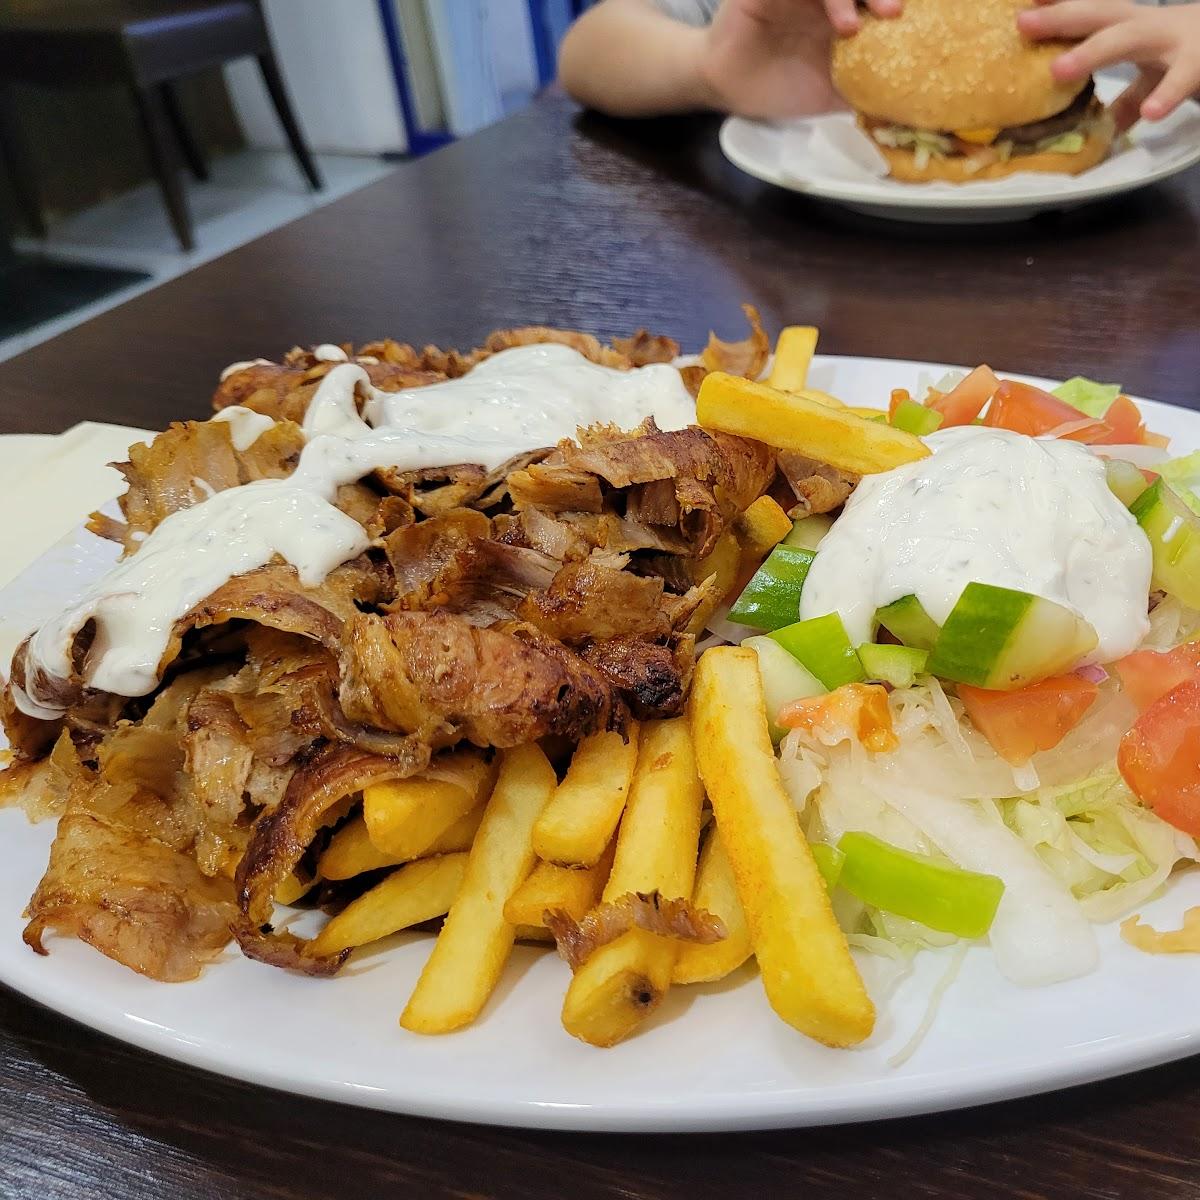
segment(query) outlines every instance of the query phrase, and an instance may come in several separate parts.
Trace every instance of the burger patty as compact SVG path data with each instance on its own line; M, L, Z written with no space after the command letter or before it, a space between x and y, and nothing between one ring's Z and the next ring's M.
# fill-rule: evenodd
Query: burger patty
M1086 86L1069 106L1058 114L1037 122L1003 129L996 140L1009 140L1018 145L1027 146L1073 131L1089 113L1094 106L1098 112L1101 106L1094 93L1094 82L1090 79Z

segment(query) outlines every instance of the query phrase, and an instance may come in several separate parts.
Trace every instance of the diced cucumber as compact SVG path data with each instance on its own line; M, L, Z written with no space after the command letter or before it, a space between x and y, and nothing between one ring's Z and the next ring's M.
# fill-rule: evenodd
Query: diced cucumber
M929 651L906 646L866 643L858 647L857 652L861 663L868 679L882 681L896 688L912 687L917 676L925 672L929 656Z
M907 646L928 651L932 650L940 631L938 626L927 613L914 594L908 595L876 611L876 622Z
M936 676L993 690L1015 690L1073 667L1097 645L1097 636L1091 625L1069 609L1046 599L1012 589L975 582L968 584L943 626L929 660L928 670Z
M776 719L782 707L795 700L823 694L827 690L802 664L770 637L758 635L745 638L741 644L756 651L772 739L777 744L788 731L776 724Z
M1200 517L1174 491L1163 478L1159 478L1133 504L1130 510L1146 534L1151 544L1153 556L1152 584L1191 607L1200 607Z
M794 546L779 545L774 548L734 603L728 615L729 621L769 631L794 622L799 614L799 604L802 587L815 556L813 551Z
M803 621L779 629L768 635L806 668L829 691L845 684L865 680L864 671L839 615L832 613L824 616Z
M816 514L795 520L791 532L784 537L782 545L794 546L816 551L821 541L832 526L833 519L823 514Z
M942 414L911 399L905 399L900 402L891 416L891 424L895 427L917 436L924 436L932 433L940 427L944 418Z
M1106 479L1110 489L1128 508L1147 488L1147 482L1141 471L1127 460L1110 459L1105 462Z

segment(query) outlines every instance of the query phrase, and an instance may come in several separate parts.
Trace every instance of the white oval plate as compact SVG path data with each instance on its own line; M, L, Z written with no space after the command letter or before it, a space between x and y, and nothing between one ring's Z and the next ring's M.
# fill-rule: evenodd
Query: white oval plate
M738 168L766 182L877 217L923 223L988 223L1021 220L1045 211L1061 210L1139 189L1186 170L1200 160L1200 106L1189 100L1167 119L1153 127L1141 122L1130 134L1131 146L1116 149L1108 161L1076 177L1026 173L999 180L957 185L946 183L912 184L874 176L865 165L877 158L868 139L858 130L850 113L833 113L794 122L771 123L731 117L722 124L719 137L722 151ZM1107 104L1127 85L1117 77L1097 77L1097 94Z
M828 1124L963 1107L1085 1082L1172 1060L1200 1050L1200 956L1146 957L1120 941L1115 926L1100 927L1101 966L1085 979L1024 991L1001 979L985 946L971 947L930 1034L906 1065L890 1069L888 1059L908 1041L948 960L938 953L918 956L916 972L880 1005L879 1031L865 1048L835 1052L810 1042L773 1017L756 976L746 968L725 984L675 991L639 1035L611 1050L595 1050L568 1037L558 1021L567 968L551 952L519 947L477 1026L453 1035L426 1039L401 1030L396 1021L433 942L428 935L400 935L357 958L333 981L304 978L246 960L231 948L193 984L161 984L140 977L74 940L47 938L49 957L39 957L22 945L22 911L44 868L52 826L30 826L19 811L0 811L0 980L38 1002L126 1042L228 1076L301 1094L411 1114L526 1127L644 1132L748 1129ZM0 622L18 633L113 556L106 545L84 535L64 541L0 594ZM920 363L822 357L813 364L812 384L855 403L881 405L894 386L915 390L947 369ZM1200 414L1147 403L1151 427L1171 435L1180 454L1200 447ZM1177 923L1185 907L1200 903L1200 871L1178 877L1146 913L1162 925ZM874 981L881 967L877 959L865 966Z

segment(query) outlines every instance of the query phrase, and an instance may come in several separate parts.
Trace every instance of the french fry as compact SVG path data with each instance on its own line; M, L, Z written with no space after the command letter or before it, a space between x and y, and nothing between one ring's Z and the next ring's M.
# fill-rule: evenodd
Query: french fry
M548 943L553 944L554 938L549 929L540 925L516 925L515 930L515 940L519 942Z
M818 328L810 326L789 326L781 330L775 346L774 359L768 381L773 388L789 392L801 390L806 386L807 378L818 340Z
M511 952L516 930L504 917L504 904L531 870L535 858L530 839L535 822L555 791L556 775L544 753L534 744L502 752L497 781L470 851L462 884L414 991L399 1021L409 1031L427 1034L450 1032L471 1023L479 1014L496 985Z
M855 411L843 403L840 399L827 392L816 389L804 388L791 390L791 394L797 395L835 409L844 409L848 411Z
M495 762L488 763L477 749L466 749L453 752L418 777L372 785L363 790L363 816L371 841L380 851L401 862L421 857L457 821L477 805L491 791L495 778Z
M596 865L585 869L571 869L542 861L537 863L532 872L514 893L505 906L505 918L514 925L544 928L543 915L549 909L562 910L577 921L598 903L611 869L615 838Z
M638 752L639 731L636 722L631 722L624 741L619 733L608 732L593 735L583 740L576 749L566 775L534 827L533 846L537 856L546 862L565 867L591 867L598 863L610 841L624 810Z
M716 576L715 583L718 594L724 598L734 588L738 580L742 559L741 548L737 539L732 533L726 532L719 537L712 551L707 555L694 563L692 569L694 582L700 583L712 576Z
M686 718L645 724L628 803L619 831L612 871L603 892L603 901L614 901L632 892L658 892L667 899L692 896L703 795ZM661 1001L668 989L679 943L635 927L594 951L574 973L565 998L562 1014L563 1027L574 1036L597 1046L611 1046L629 1034Z
M679 985L718 981L742 965L753 954L744 910L738 897L733 870L718 829L714 827L710 832L700 856L693 898L695 906L720 918L726 927L726 938L711 944L685 943L679 948L672 975L672 984Z
M697 663L690 704L690 715L699 768L733 872L768 999L781 1019L817 1040L831 1046L850 1046L862 1041L873 1031L874 1010L834 915L818 869L798 825L795 810L780 781L769 734L761 681L754 650L723 646L706 652Z
M333 955L347 948L360 946L446 914L453 903L463 879L468 856L465 851L421 860L399 868L332 917L312 942L309 952L318 956Z
M798 394L791 394L748 380L718 372L707 375L701 386L697 401L698 422L701 426L760 440L776 448L795 451L855 475L878 473L927 456L930 452L920 439L892 426L867 419Z
M735 522L734 528L744 557L760 560L792 530L792 520L783 509L771 496L763 495L748 506Z
M398 865L407 860L383 853L371 841L364 819L358 815L339 829L318 861L318 875L326 880L337 881L351 878L365 872ZM481 804L457 820L423 851L423 855L446 854L469 849L483 815L483 805Z

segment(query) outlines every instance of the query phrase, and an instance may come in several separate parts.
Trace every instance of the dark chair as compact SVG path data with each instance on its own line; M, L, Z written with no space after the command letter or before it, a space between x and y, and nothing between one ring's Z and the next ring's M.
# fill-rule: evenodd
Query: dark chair
M198 180L209 176L201 147L186 123L174 82L182 77L245 56L256 56L267 88L298 164L314 191L322 188L318 170L297 123L271 44L258 0L63 0L41 11L0 20L0 150L7 162L16 199L29 226L39 237L46 234L29 157L14 116L8 85L12 80L60 89L77 85L118 84L128 87L134 99L151 163L178 240L186 251L194 247L191 221L179 173L179 151Z

